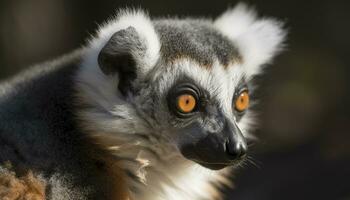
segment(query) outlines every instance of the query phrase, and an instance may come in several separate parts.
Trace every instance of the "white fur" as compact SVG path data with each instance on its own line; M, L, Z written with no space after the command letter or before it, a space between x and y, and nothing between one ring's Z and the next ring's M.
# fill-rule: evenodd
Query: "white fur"
M282 27L282 23L272 18L264 18L258 19L255 11L249 8L244 4L240 3L234 8L227 11L215 20L214 24L217 28L219 30L236 44L242 56L245 70L248 77L255 75L261 72L261 68L260 65L270 62L273 57L281 50L283 41L284 41L286 34Z
M211 183L215 182L218 184L224 184L228 182L229 169L225 169L220 171L212 171L185 159L179 155L175 155L171 152L165 152L164 158L168 155L174 155L167 158L161 163L154 160L149 156L145 155L146 159L150 159L149 165L145 168L143 173L145 178L144 185L139 185L137 186L141 193L132 195L133 199L152 200L190 200L205 199L210 200L219 195L218 193Z
M88 65L97 66L97 58L99 53L114 33L127 28L131 27L135 28L141 40L145 44L147 49L143 58L139 58L139 63L138 64L143 67L138 68L140 75L145 74L157 61L159 57L160 44L158 36L148 15L140 10L123 10L113 19L112 19L99 29L96 37L91 40L89 46L87 55L84 61Z

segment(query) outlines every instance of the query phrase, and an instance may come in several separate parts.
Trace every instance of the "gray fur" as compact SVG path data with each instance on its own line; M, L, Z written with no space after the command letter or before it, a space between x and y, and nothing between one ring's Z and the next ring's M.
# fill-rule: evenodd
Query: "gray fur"
M6 85L6 91L0 97L0 165L9 161L14 168L15 172L31 170L35 173L40 174L47 180L49 188L48 191L61 191L58 193L47 195L53 200L74 199L104 199L106 185L104 185L101 177L96 176L101 169L95 163L98 161L91 157L91 152L98 151L98 149L94 150L94 145L89 143L79 128L75 120L73 103L74 87L73 81L78 65L82 51L79 51L59 60L39 66L33 68L27 72L21 74L16 78L10 81ZM69 193L74 195L68 198Z
M240 57L237 49L231 41L214 29L209 20L189 19L164 19L162 20L158 20L154 22L158 34L159 34L162 45L161 49L161 53L164 59L168 61L172 61L178 58L187 57L196 61L205 66L210 66L217 58L222 65L226 66Z

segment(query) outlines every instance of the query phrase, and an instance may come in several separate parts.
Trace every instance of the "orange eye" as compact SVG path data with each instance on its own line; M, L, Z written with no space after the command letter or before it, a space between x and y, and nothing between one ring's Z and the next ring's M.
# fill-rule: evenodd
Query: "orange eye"
M237 99L236 97L235 104L235 108L237 111L242 112L248 108L249 104L249 95L247 91L243 91L245 92L240 93L238 97Z
M194 109L196 105L196 101L195 97L189 94L183 94L177 97L177 108L178 108L180 112L185 113L189 113L194 110Z

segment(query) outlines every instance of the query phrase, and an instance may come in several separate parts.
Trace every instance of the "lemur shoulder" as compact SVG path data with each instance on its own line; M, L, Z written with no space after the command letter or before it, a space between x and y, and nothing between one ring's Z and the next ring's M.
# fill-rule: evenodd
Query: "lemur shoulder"
M54 61L36 66L1 84L0 89L0 171L0 199L50 199L54 200L69 199L113 199L172 200L221 199L220 186L232 184L229 178L230 171L244 162L248 148L247 142L253 137L250 133L254 122L254 114L249 105L255 102L250 97L253 91L252 81L282 48L286 33L281 22L271 18L258 18L255 11L242 4L225 12L216 19L172 18L151 19L143 10L120 10L118 15L100 27L96 34L85 47Z

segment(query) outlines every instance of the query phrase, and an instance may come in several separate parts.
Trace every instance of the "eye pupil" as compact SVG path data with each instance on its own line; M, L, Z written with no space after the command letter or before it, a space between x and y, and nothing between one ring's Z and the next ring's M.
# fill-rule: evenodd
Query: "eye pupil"
M193 111L196 105L196 101L195 97L189 94L183 94L177 97L177 107L180 112L185 113L189 113Z

